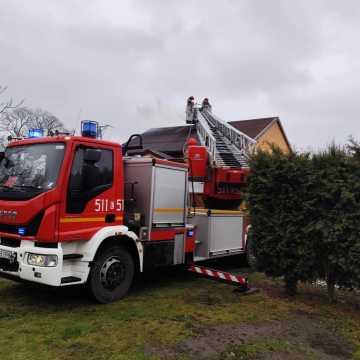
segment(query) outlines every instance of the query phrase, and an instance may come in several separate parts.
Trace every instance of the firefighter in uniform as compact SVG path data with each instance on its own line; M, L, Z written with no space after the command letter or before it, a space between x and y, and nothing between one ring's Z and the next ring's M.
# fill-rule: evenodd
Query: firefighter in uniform
M203 102L202 103L201 110L206 110L210 112L212 111L212 108L209 102L209 99L208 98L204 98Z
M194 119L193 120L194 114L194 97L192 96L190 96L187 101L186 110L186 123L188 124L192 124Z

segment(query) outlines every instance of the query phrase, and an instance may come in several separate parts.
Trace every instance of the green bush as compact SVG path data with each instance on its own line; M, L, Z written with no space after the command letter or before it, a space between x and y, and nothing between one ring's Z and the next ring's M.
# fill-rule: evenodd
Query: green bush
M333 301L335 285L351 288L360 286L360 156L360 152L353 142L351 152L332 145L325 151L314 155L297 153L284 154L280 149L272 148L272 153L259 151L251 156L250 165L252 170L249 179L247 194L252 226L250 239L257 261L259 269L271 276L284 278L287 294L295 294L298 280L307 281L318 279L323 279L327 281L329 297Z
M357 159L341 148L332 145L325 151L314 155L312 159L314 170L317 180L313 195L315 201L314 206L315 212L312 222L314 247L317 259L316 263L317 276L326 280L328 287L329 300L334 301L335 285L351 288L359 285L360 255L360 165Z
M284 276L286 290L289 295L293 295L296 291L297 280L309 280L314 276L315 256L310 238L311 230L309 223L310 212L313 200L311 194L314 182L309 154L301 154L295 153L285 154L279 149L273 148L271 153L260 151L253 155L250 160L251 174L249 178L248 193L248 201L252 227L250 239L257 261L260 270L264 271L267 275L277 277Z

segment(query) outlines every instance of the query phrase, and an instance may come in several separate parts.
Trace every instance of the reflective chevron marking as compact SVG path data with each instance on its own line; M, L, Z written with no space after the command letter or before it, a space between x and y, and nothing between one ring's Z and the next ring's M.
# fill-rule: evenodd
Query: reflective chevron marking
M191 272L197 273L209 277L221 280L224 280L231 283L238 285L246 285L247 287L247 279L240 275L232 274L228 272L225 272L207 268L203 266L200 266L192 265L187 269Z

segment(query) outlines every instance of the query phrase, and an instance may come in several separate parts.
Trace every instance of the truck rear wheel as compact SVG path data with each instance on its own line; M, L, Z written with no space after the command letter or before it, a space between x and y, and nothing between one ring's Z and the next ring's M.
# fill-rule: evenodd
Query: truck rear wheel
M133 282L135 268L133 258L127 250L119 246L113 246L102 250L98 253L92 265L87 284L91 296L97 301L101 303L108 303L113 302L122 298L126 295Z

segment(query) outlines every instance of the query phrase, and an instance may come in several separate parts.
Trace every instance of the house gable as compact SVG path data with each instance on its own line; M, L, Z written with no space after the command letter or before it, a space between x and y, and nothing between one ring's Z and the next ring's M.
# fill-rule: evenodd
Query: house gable
M283 128L279 118L277 117L271 117L267 118L263 118L248 120L232 121L228 123L237 129L242 132L256 140L257 144L256 146L264 150L269 150L271 145L269 144L274 144L280 147L283 151L287 152L291 151L291 147Z
M279 121L274 121L256 138L257 142L257 148L264 150L270 150L271 145L274 144L278 146L282 150L287 153L291 151L291 148L284 133Z

